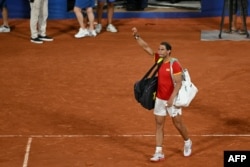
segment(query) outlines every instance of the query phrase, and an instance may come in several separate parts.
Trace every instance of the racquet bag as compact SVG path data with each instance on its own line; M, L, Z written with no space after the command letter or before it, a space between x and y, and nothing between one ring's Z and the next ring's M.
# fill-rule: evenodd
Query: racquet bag
M174 104L175 106L184 107L188 107L196 95L198 91L197 87L191 82L191 79L189 73L187 69L184 69L183 72L184 78L182 82L182 85L175 99Z
M174 101L174 105L178 107L188 107L192 101L195 97L198 91L197 87L192 83L190 75L187 69L183 69L182 74L183 76L182 85ZM170 62L170 69L172 78L173 80L173 72L172 65L174 61L178 61L176 60L178 59L172 58ZM174 83L174 80L173 81Z
M158 77L156 75L161 64L161 62L158 62L154 64L143 77L142 79L134 83L134 94L135 98L137 101L139 103L145 108L149 110L153 109L155 104L156 93L157 87L157 81Z

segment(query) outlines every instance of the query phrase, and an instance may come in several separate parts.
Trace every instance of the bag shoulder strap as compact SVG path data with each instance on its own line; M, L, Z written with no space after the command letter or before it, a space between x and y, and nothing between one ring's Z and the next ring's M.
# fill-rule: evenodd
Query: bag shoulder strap
M172 66L175 61L179 61L178 60L177 58L171 58L170 61L170 72L173 83L174 83L173 69ZM183 80L185 80L184 71L183 73L183 69L181 66L182 70L182 74Z
M173 70L172 66L175 61L179 61L178 60L177 58L171 58L170 61L170 71L172 79L173 79Z
M143 77L142 79L148 78L149 75L153 72L152 76L150 77L154 77L158 71L160 67L163 62L163 58L159 58L157 62L151 67ZM157 65L158 67L155 69L155 68ZM155 70L153 73L154 68Z
M172 64L176 61L178 61L178 59L173 57L173 58L170 59L170 63L172 63Z

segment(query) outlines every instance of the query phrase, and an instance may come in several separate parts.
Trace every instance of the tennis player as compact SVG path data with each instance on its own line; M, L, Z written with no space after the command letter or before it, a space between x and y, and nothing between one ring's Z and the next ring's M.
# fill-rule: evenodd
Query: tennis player
M165 159L163 151L164 129L165 119L168 114L172 119L173 124L178 131L182 137L184 141L184 146L183 155L186 157L191 155L192 149L192 142L189 137L186 127L182 120L182 108L178 108L173 105L174 98L175 98L178 92L181 87L182 81L182 70L181 66L178 61L175 61L172 66L174 76L175 86L173 82L170 71L170 64L172 48L168 42L161 42L157 52L154 52L144 40L139 36L137 28L133 27L132 30L133 35L139 45L151 56L155 58L155 61L158 61L159 58L163 58L163 62L158 71L158 82L156 96L155 106L154 111L156 127L156 145L155 152L149 161L156 162L161 161Z

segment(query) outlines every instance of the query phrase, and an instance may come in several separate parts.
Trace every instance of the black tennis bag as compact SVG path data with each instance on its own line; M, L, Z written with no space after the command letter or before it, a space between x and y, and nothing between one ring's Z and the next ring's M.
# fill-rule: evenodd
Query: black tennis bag
M156 93L157 87L157 82L158 78L159 77L155 76L161 64L161 63L159 64L158 62L154 64L144 76L142 79L134 83L134 95L136 100L145 108L149 110L153 109L155 104ZM149 77L150 75L151 73L151 77ZM156 68L154 67L159 66Z

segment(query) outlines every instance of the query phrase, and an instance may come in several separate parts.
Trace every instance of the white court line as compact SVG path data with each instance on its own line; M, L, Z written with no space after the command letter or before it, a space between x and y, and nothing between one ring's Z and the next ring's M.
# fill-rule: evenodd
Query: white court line
M26 148L26 151L23 164L23 167L27 167L28 166L28 162L30 150L32 140L31 136L28 140Z
M155 137L155 135L145 135L141 134L121 135L91 135L85 134L87 135L0 135L0 138L16 138L21 137L19 138L27 137L31 139L32 141L32 138L77 138L94 137L129 137ZM195 135L190 135L188 136L201 137L250 137L250 134L199 134L201 135L195 134L197 135L193 134ZM170 137L181 136L179 135L165 135L163 136Z

